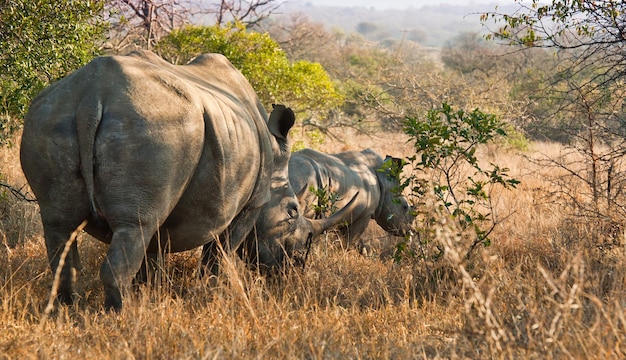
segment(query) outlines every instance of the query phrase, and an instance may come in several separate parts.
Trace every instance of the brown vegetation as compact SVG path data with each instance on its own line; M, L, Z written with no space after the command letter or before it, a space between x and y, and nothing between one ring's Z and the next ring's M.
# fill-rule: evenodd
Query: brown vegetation
M136 289L120 314L102 312L103 293L97 273L107 247L83 234L78 238L83 268L79 277L77 306L60 308L48 316L44 314L53 277L49 269L36 204L15 199L11 194L0 195L0 313L0 358L168 359L243 358L618 358L626 356L626 318L624 311L626 292L626 268L623 231L599 237L595 221L571 217L567 202L555 195L554 170L540 167L527 159L538 153L558 154L560 146L536 143L524 154L501 148L484 149L488 160L511 167L511 174L522 181L517 189L494 194L499 224L492 235L493 245L465 259L464 242L444 216L439 223L437 245L446 248L446 258L436 261L406 258L396 264L390 256L395 242L373 223L364 236L378 247L374 255L363 256L353 251L340 251L331 233L314 246L305 269L292 269L282 276L264 279L234 258L225 258L218 281L202 281L197 278L198 251L169 256L160 282ZM409 156L412 152L401 134L389 134L376 138L350 134L345 143L327 141L322 149L331 152L370 146L382 154ZM18 187L25 183L19 165L17 145L0 152L0 171L5 181Z

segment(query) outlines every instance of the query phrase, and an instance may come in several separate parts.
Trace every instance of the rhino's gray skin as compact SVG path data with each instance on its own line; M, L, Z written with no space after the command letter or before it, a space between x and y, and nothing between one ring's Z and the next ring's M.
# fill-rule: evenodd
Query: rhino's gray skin
M122 306L122 293L140 267L146 252L155 253L161 249L172 252L186 251L222 238L225 249L237 248L256 224L258 244L269 266L280 265L285 255L283 244L289 243L289 248L304 243L309 234L317 234L334 222L341 221L341 215L328 222L311 221L301 215L295 194L289 184L287 166L290 154L286 137L295 120L292 110L278 105L269 118L248 81L222 55L206 54L183 66L174 66L150 52L141 51L125 56L100 57L44 90L34 100L25 119L21 147L21 166L39 203L48 255L53 274L57 269L62 251L71 233L87 218L86 232L111 245L99 272L105 291L105 308L119 310ZM60 272L59 300L71 304L75 270L79 264L76 243ZM257 221L261 213L264 221Z
M335 205L342 208L354 195L358 191L347 226L343 226L343 234L348 244L355 244L367 227L372 217L386 231L397 236L402 236L410 232L410 226L414 218L413 210L409 205L406 198L393 193L391 189L399 187L399 180L391 177L385 172L377 171L389 157L384 160L376 152L371 149L360 151L349 151L336 154L327 154L311 149L303 149L292 154L289 163L289 178L292 188L295 190L313 187L314 190L325 188L338 195L339 199ZM315 215L311 205L317 203L317 196L310 191L305 191L299 196L300 203L303 209L306 205L305 216L311 217ZM401 159L390 158L396 163Z

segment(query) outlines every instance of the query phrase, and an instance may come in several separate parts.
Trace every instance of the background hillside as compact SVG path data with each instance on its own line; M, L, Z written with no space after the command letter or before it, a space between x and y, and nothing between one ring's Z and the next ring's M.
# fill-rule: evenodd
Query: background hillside
M440 3L436 1L428 2L434 5L418 5L425 2L401 1L392 2L395 8L382 8L372 2L357 2L343 1L338 6L336 2L320 0L314 1L293 1L288 1L279 8L277 12L283 16L288 16L298 13L306 14L312 21L322 23L330 30L337 29L347 33L358 32L370 40L383 42L398 41L403 39L415 41L424 46L435 47L440 47L461 32L481 32L483 29L478 18L482 12L495 10L496 3L472 3L464 5Z
M372 0L342 0L338 1L334 0L287 0L288 3L297 3L310 4L318 6L329 6L352 7L360 7L380 9L396 9L419 8L426 6L446 4L451 5L467 5L472 6L497 2L493 0L390 0L386 1Z

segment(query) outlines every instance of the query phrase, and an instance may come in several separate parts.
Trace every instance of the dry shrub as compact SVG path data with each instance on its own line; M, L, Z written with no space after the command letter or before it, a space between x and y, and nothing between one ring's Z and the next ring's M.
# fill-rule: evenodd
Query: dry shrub
M514 358L620 358L626 355L626 335L622 300L626 286L626 257L623 247L598 246L589 223L582 221L572 222L567 202L552 196L554 190L547 174L554 176L554 169L537 168L531 161L514 169L519 172L522 183L518 190L508 196L503 203L513 216L496 229L494 245L483 254L484 270L479 277L465 270L463 252L456 249L457 240L454 234L438 239L445 242L447 257L456 262L462 276L465 294L464 335L460 339L461 346L473 346L482 357Z
M569 253L564 260L562 271L553 271L536 262L534 267L521 263L514 269L504 269L502 259L492 261L492 271L488 272L477 282L464 272L463 281L465 288L465 336L463 340L481 349L484 355L511 358L560 358L564 357L587 358L624 357L624 342L626 338L624 316L619 296L623 297L624 279L623 265L616 275L615 266L606 266L606 259L588 259L582 254ZM613 273L611 291L607 293L607 282L604 278L606 273ZM532 256L520 248L521 256Z

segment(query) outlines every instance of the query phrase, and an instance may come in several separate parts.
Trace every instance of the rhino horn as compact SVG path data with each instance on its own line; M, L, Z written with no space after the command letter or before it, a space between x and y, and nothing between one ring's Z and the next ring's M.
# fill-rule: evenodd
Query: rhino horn
M296 198L300 201L303 199L307 192L309 187L308 183L305 183L305 184L301 190L296 193Z
M329 217L322 219L310 219L311 224L312 228L312 237L314 238L321 234L329 228L340 223L351 220L349 219L355 212L357 205L356 199L359 194L358 190L356 193L347 205Z

